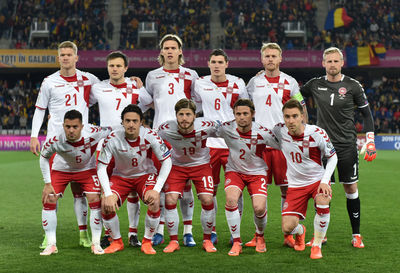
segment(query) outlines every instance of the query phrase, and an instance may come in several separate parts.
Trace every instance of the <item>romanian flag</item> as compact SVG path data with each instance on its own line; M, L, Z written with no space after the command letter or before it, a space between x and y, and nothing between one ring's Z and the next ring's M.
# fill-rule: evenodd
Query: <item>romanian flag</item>
M386 55L386 49L383 44L379 43L375 45L374 50L376 54L379 58L384 59Z
M344 26L348 26L353 20L352 18L348 16L345 8L337 8L329 11L326 20L324 29L326 30L330 30L336 28L338 28Z
M379 63L379 59L375 54L371 46L364 46L362 47L346 47L346 49L347 67L364 66L374 65L378 65Z

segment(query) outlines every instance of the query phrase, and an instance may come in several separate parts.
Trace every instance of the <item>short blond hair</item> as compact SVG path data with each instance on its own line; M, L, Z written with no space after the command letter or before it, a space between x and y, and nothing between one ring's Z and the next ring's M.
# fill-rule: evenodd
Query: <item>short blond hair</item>
M325 60L325 57L330 54L337 53L339 54L342 60L343 60L343 54L341 50L339 48L335 47L331 47L326 49L325 49L323 53L323 60Z
M171 40L177 42L179 50L180 49L182 49L183 45L182 41L177 35L171 34L167 34L160 40L159 44L160 50L162 50L163 46L163 44L167 41ZM161 55L161 51L159 55L158 58L159 63L162 67L164 65L165 61L164 57ZM185 63L184 58L182 53L179 57L178 62L179 65L183 65Z
M69 48L73 49L73 50L76 56L78 52L78 49L75 43L74 43L70 41L63 41L65 42L60 43L58 47L58 53L59 53L61 48Z
M262 55L264 50L267 49L275 49L279 51L281 57L282 55L282 50L280 46L276 43L263 43L260 51L261 55Z

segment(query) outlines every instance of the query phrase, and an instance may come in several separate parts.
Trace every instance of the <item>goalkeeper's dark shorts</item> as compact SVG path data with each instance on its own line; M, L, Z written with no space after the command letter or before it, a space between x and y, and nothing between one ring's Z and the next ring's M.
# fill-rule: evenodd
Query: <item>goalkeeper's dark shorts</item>
M343 184L352 184L358 182L358 167L359 165L357 145L353 145L341 146L334 144L338 159L337 167L339 179L339 182ZM335 183L334 173L331 178L331 183Z

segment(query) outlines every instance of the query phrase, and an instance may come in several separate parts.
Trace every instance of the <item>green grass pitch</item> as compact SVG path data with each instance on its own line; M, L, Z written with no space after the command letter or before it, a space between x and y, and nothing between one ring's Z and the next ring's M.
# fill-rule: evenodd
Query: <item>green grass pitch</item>
M219 200L217 222L218 241L216 253L205 253L201 248L202 234L200 220L200 204L196 201L193 232L198 245L193 248L182 247L177 253L165 254L161 251L166 244L155 247L157 254L153 256L146 256L138 249L127 246L124 251L109 255L95 256L89 250L78 246L78 234L76 221L73 210L73 200L70 189L67 188L65 197L59 201L57 236L58 254L47 257L39 256L39 245L42 239L41 214L41 192L43 187L38 158L28 152L0 152L0 209L1 213L0 222L0 272L155 272L399 272L400 260L400 248L397 244L400 220L399 205L400 189L399 185L400 151L378 151L377 159L372 164L360 159L360 178L359 189L362 208L362 221L361 230L366 247L362 249L354 249L350 244L351 230L345 205L345 198L342 185L333 185L333 198L331 208L331 220L328 232L328 242L322 249L324 257L320 260L309 259L310 248L301 253L282 246L283 238L280 226L280 190L274 186L269 187L268 208L268 222L265 234L268 252L262 254L256 253L254 249L243 247L243 253L238 257L228 257L230 235L225 218L224 207L224 193L221 186L218 196ZM254 232L254 227L250 199L245 191L245 206L241 229L242 241L250 240ZM124 241L127 242L128 223L125 203L118 212ZM306 241L312 237L314 211L310 201L308 215L304 223L307 228ZM138 235L143 236L144 217L146 209L143 205Z

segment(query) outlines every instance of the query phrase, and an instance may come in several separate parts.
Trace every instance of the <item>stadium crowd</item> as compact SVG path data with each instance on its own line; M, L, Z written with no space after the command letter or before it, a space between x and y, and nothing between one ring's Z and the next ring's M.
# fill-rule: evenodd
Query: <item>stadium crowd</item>
M298 2L288 1L264 1L260 0L242 1L226 1L222 0L218 2L221 10L220 15L221 24L225 30L225 35L222 39L225 49L255 49L259 47L259 41L266 40L280 44L283 48L292 49L303 49L312 46L313 38L318 32L316 25L315 18L316 5L311 0L307 0ZM308 36L306 40L302 38L289 38L284 35L284 29L282 25L283 22L296 22L303 21L308 31Z
M10 86L7 80L0 80L0 113L1 121L0 126L4 129L30 129L31 127L33 114L35 109L34 103L37 97L41 82L31 80L29 74L27 78L14 83ZM391 78L383 77L377 86L364 86L371 108L372 113L375 120L375 133L400 133L400 79L396 78ZM311 124L315 124L316 118L316 107L310 97L307 102L308 113ZM98 111L92 107L90 113L90 121L95 124L99 124L99 117L95 114ZM357 131L361 133L363 129L362 120L362 116L358 113L355 120ZM154 113L148 110L145 114L146 124L151 126ZM305 82L309 79L303 79L299 82ZM358 80L364 82L363 78Z
M209 1L185 0L179 2L170 0L164 1L143 1L123 0L123 14L121 18L121 26L120 49L133 49L138 47L137 40L139 22L157 22L158 26L158 36L161 37L168 33L175 33L182 38L186 48L191 48L204 49L209 48L210 42L210 10Z
M317 4L312 0L305 0L297 3L286 0L265 1L261 0L240 1L234 0L219 0L220 21L225 34L219 38L219 47L227 49L257 49L260 41L276 42L286 49L322 49L334 46L341 48L348 46L358 46L381 43L387 48L400 48L400 2L391 0L371 1L353 1L331 0L330 8L346 7L348 16L354 19L349 26L328 30L318 30L316 20ZM43 1L18 1L13 15L15 1L8 1L0 13L0 37L10 35L9 30L13 27L12 38L14 48L54 48L62 40L74 40L82 50L107 50L111 48L109 43L113 36L114 26L107 16L106 1L97 0ZM156 22L158 26L158 36L161 37L167 33L175 33L182 38L186 48L207 49L210 45L210 26L211 14L209 1L186 0L178 1L143 1L123 0L119 49L131 49L142 48L147 44L137 45L139 22ZM49 19L50 38L35 39L29 44L30 27L34 17L38 17L38 22ZM288 37L284 35L283 22L303 22L306 29L306 37Z
M105 9L105 1L97 0L83 1L85 0L57 1L52 0L42 1L29 0L27 1L19 1L16 7L16 12L12 19L11 25L13 29L12 35L13 47L18 49L29 48L45 49L46 48L56 48L61 41L68 40L72 40L83 50L100 50L109 49L105 33L104 22L106 14ZM49 38L34 39L29 45L31 26L34 18L37 18L38 22L48 21L49 33Z

